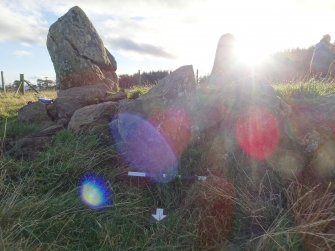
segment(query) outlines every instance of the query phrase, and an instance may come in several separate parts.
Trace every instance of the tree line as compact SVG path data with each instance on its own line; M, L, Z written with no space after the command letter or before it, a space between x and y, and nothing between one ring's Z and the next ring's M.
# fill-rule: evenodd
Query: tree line
M265 63L258 69L261 75L265 76L269 83L288 82L292 82L309 78L310 64L314 50L314 46L304 49L297 48L288 50L276 53Z
M140 71L136 73L132 74L125 74L119 75L119 87L122 88L129 88L133 86L144 85L155 85L161 79L165 77L169 74L169 71L165 70L160 70L160 71L140 72Z
M309 77L310 64L314 49L314 45L306 49L296 48L275 53L263 64L257 67L258 74L269 84L280 83L288 83L303 80L307 80ZM132 74L125 74L119 75L119 84L120 88L129 88L138 85L155 85L161 79L168 75L171 71L163 70L158 71L140 72ZM209 75L202 76L199 76L199 86L209 81Z

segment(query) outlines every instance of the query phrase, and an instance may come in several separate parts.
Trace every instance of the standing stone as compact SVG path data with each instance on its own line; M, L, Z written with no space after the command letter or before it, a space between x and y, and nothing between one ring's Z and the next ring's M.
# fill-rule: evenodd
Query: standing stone
M235 49L236 42L235 37L231 34L228 33L221 36L220 40L219 40L215 56L214 64L213 66L211 75L219 74L223 74L225 72L229 71L229 70L236 62L236 57L235 52L236 54L236 47Z
M251 70L245 65L240 63L237 56L236 39L232 34L228 33L221 36L219 40L215 56L214 64L212 70L210 78L210 83L214 85L224 85L222 84L249 82L251 75Z
M115 73L117 66L115 59L105 47L100 37L92 24L84 12L77 5L68 11L65 15L60 18L50 27L47 39L47 47L55 69L56 75L56 81L60 89L64 90L69 88L88 85L92 85L103 82L115 89L117 85L117 77Z

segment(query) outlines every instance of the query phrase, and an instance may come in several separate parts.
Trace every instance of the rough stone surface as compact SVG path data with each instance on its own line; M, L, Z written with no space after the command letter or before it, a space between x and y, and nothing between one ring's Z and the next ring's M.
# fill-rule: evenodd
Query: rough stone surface
M77 133L86 133L108 129L108 124L112 119L112 118L118 109L118 103L110 101L111 102L106 102L98 104L86 106L80 109L76 110L76 111L71 118L68 127L70 129Z
M69 122L71 117L76 110L88 105L95 104L99 103L102 99L106 98L108 94L111 90L108 86L103 83L98 84L79 87L75 87L65 90L60 90L58 93L58 97L55 99L54 104L56 108L58 119L60 121L65 125Z
M18 115L18 120L23 123L27 123L31 124L31 123L40 125L44 127L48 126L54 123L51 117L49 117L47 110L46 105L43 104L39 102L35 102L28 104L20 109L19 108Z
M105 98L101 99L103 103L104 102L113 101L115 102L123 100L127 98L127 94L125 92L121 91L114 93L108 93L108 94Z
M196 84L192 65L187 65L179 68L158 82L159 83L147 93L134 100L121 102L119 113L127 114L128 113L140 116L149 119L155 119L158 126L167 118L165 117L173 114L171 113L180 114L178 115L184 114L188 106L193 104L189 102L196 89ZM113 124L117 129L123 139L125 139L131 125L124 126L121 121L115 120ZM173 136L177 137L178 133Z
M60 18L50 27L47 39L47 47L55 69L56 75L56 81L62 91L63 90L78 86L93 85L105 79L109 79L110 88L115 88L117 85L117 77L115 73L117 67L115 59L105 47L100 37L84 12L79 7L75 6L68 11L65 15Z
M147 93L141 96L135 100L127 101L122 104L120 108L120 112L129 112L141 114L147 117L149 117L153 115L162 109L165 109L171 105L175 104L176 100L181 101L184 103L192 96L196 88L195 78L194 76L193 67L189 65L190 66L184 66L179 68L158 82L158 84L154 87Z

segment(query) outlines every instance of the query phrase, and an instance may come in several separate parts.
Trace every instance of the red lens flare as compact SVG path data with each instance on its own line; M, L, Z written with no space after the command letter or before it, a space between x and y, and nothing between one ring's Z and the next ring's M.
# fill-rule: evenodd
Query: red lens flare
M183 109L175 108L170 108L154 115L149 121L157 128L159 128L160 133L163 135L170 145L177 157L180 157L188 145L190 141L191 137L189 117L187 112Z
M249 108L246 112L241 114L237 121L235 131L237 140L239 144L246 153L251 157L258 160L263 160L274 152L279 142L280 135L277 118L267 109L262 107L253 106Z

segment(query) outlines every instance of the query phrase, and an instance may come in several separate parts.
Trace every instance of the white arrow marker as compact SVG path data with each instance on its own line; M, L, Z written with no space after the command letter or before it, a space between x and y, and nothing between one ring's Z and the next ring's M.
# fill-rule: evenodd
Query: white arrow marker
M207 176L197 176L197 179L200 181L206 181L207 180Z
M142 172L130 172L129 170L128 175L129 176L144 177L146 177L146 173Z
M163 209L161 208L157 208L156 210L156 214L152 214L153 217L158 221L159 221L163 220L166 216L165 214L164 216Z

